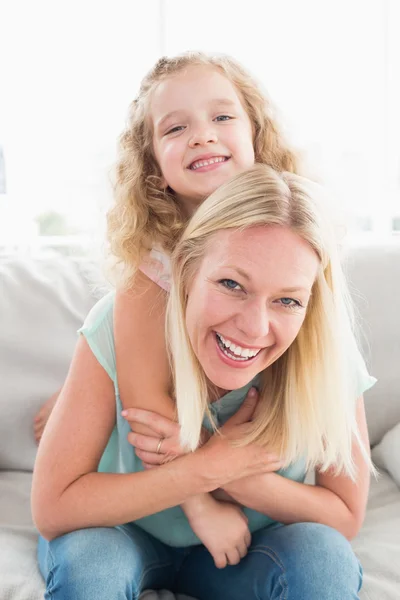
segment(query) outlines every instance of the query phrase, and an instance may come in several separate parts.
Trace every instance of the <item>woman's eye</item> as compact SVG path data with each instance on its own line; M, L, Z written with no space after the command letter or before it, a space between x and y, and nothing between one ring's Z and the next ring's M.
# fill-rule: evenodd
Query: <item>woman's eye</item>
M298 308L302 307L302 305L299 301L292 298L286 297L284 297L279 299L279 301L282 305L283 306L287 308Z
M219 282L222 286L229 290L231 290L236 291L241 290L241 286L234 280L230 279L221 279Z
M177 132L184 129L184 126L175 126L166 132L165 135L169 135L169 134Z
M217 119L214 120L221 121L225 121L233 119L233 117L226 115L221 115L215 118Z

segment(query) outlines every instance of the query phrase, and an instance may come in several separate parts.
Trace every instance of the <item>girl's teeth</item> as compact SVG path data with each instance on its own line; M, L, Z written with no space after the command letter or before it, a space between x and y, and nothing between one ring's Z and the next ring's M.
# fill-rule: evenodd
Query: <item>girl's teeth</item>
M198 161L192 164L191 167L192 170L196 170L198 168L216 163L223 162L225 162L226 158L224 157L216 157L208 160Z

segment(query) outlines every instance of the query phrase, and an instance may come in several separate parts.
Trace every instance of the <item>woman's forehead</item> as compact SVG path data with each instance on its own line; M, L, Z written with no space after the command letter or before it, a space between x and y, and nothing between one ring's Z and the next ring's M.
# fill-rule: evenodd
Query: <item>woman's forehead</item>
M263 278L269 276L273 273L277 275L288 276L303 274L307 280L314 281L319 261L318 257L309 243L287 227L276 225L264 225L241 229L229 229L216 232L209 241L202 265L202 268L209 272L216 269L226 267L236 268L242 271L248 272L249 277Z

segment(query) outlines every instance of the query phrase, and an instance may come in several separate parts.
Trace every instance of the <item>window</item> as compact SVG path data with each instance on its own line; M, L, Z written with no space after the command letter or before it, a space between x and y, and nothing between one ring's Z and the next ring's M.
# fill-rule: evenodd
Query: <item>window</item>
M95 237L102 238L104 215L111 200L110 173L115 160L116 141L141 78L162 53L173 54L189 49L230 53L251 70L262 83L274 103L287 136L305 157L310 174L328 187L347 215L352 232L386 237L400 230L400 36L400 6L397 0L338 0L324 3L317 0L247 0L246 4L227 0L203 0L198 10L185 0L174 0L57 2L38 0L21 4L9 0L3 1L0 43L2 90L0 101L0 252L18 249L30 252L44 245L74 252L86 251Z

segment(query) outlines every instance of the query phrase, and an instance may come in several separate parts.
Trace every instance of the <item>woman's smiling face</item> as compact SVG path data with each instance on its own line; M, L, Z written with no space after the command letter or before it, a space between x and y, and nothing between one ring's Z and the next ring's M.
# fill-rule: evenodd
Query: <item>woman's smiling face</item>
M222 230L213 236L189 289L186 316L186 324L192 347L208 379L221 390L238 389L246 384L283 354L297 336L305 317L307 306L319 266L318 256L308 243L288 228L280 226L257 226L242 230Z

